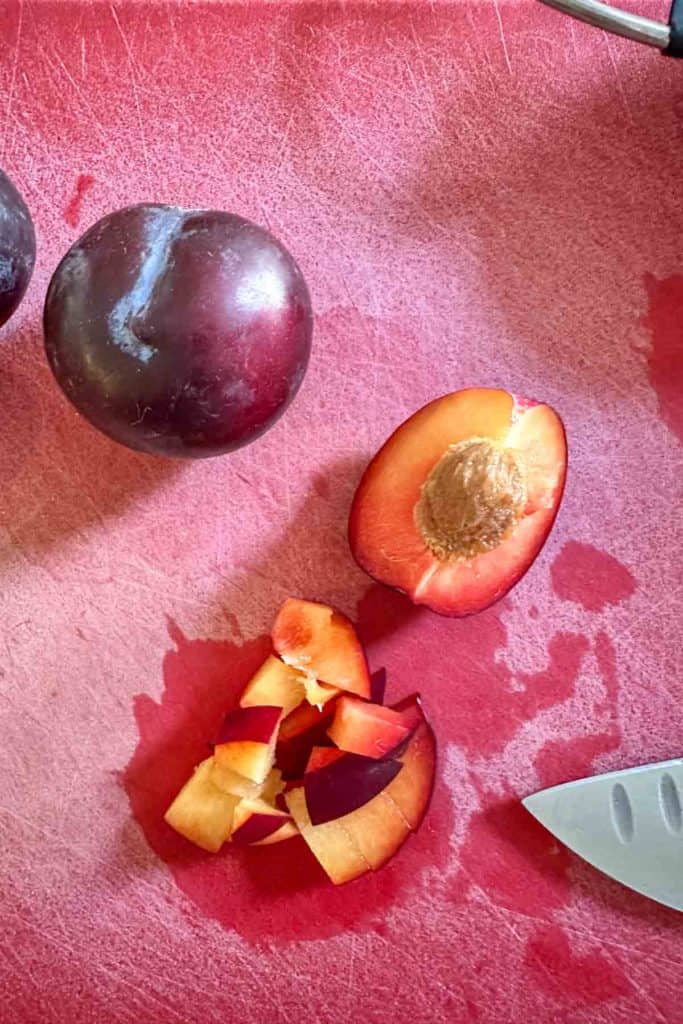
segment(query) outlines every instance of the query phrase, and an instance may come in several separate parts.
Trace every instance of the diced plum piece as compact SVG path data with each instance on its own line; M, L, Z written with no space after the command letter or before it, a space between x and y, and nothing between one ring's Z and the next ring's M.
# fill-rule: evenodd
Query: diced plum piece
M235 810L239 802L239 797L224 793L213 784L211 772L214 758L208 758L199 764L191 777L179 793L164 815L165 820L173 829L198 846L209 852L217 852L230 835Z
M344 756L344 751L333 747L314 746L311 750L307 764L305 769L306 773L316 771L335 761Z
M264 744L246 741L223 744L216 748L215 758L218 765L222 768L227 768L247 780L259 784L263 783L272 766L274 758L274 745L270 746Z
M234 816L231 838L232 842L238 845L253 845L261 842L280 830L282 826L291 821L291 817L287 813L277 809L261 799L243 800L238 804Z
M370 686L370 700L375 704L383 705L387 681L387 676L386 669L383 667L373 673L371 677Z
M410 728L403 719L400 713L384 707L366 702L355 697L343 696L335 702L335 715L332 723L328 730L328 735L341 750L376 759L384 758L403 743L410 734Z
M282 707L260 705L251 707L239 707L228 713L225 717L215 741L216 747L237 741L248 741L269 744L277 730L282 714Z
M411 827L395 802L384 792L380 792L376 797L353 812L338 820L375 871L384 865L396 852L411 832Z
M416 731L419 725L426 721L421 699L420 694L413 694L395 703L390 710L400 714L404 725L409 731L409 738ZM405 750L408 742L403 742L399 748L392 752L392 756L397 757Z
M331 743L327 736L326 731L333 718L333 703L321 709L304 704L296 709L282 722L279 732L276 749L276 762L286 780L302 776L306 766L311 748L316 745L323 746Z
M269 835L262 839L251 845L260 846L272 845L300 835L299 829L291 817L288 817L280 827Z
M282 772L277 768L272 768L261 788L259 795L261 799L274 806L277 797L284 789L285 784L282 778Z
M266 783L258 783L244 776L221 763L214 756L211 771L211 779L214 785L224 793L233 795L241 799L252 799L260 796Z
M413 730L426 719L422 704L421 696L415 693L403 698L391 706L391 710L401 714L402 719L411 730Z
M306 677L305 691L306 699L310 705L322 708L330 701L336 698L342 692L339 688L330 686L310 677Z
M303 787L303 775L302 777L289 779L285 782L283 791L276 796L275 802L275 806L279 809L287 812L286 794L292 790Z
M214 749L216 763L256 783L264 782L273 765L278 728L282 712L281 707L256 706L244 708L238 708L227 715L219 732Z
M345 753L343 757L333 761L315 771L306 773L304 777L304 789L311 822L317 825L345 816L366 803L387 787L402 770L401 762L389 759L376 760L358 755Z
M566 439L561 420L550 406L522 400L503 390L472 388L444 396L419 410L395 431L367 467L353 501L349 524L349 540L355 559L371 576L408 594L415 603L425 605L442 614L457 616L480 611L504 595L531 566L552 527L563 493L567 460Z
M263 706L274 706L282 708L282 713L285 717L306 699L306 676L276 657L271 655L259 669L247 685L240 698L240 707Z
M395 709L407 715L414 711L413 722L415 729L401 758L403 768L388 785L371 800L348 814L324 824L313 825L308 811L305 784L286 793L284 798L308 845L335 884L341 884L364 873L363 865L376 870L386 863L398 850L411 832L419 826L430 800L435 772L435 746L433 734L415 698L410 698Z
M413 830L417 829L428 807L433 788L436 766L436 744L434 734L422 710L419 698L415 697L399 702L394 708L407 716L413 715L416 724L410 740L405 750L397 756L403 767L383 792L394 802Z
M366 658L353 626L348 618L326 605L290 598L283 605L274 624L272 636L275 649L282 659L319 682L365 697L370 696L370 680Z
M414 731L400 760L404 766L389 785L370 801L338 821L374 869L378 869L394 855L410 833L418 827L426 811L432 793L435 771L435 746L433 734L422 712L417 699L402 702L402 712L409 716L413 710L420 719L414 723Z
M344 828L336 820L313 827L309 817L303 787L290 790L285 796L287 806L302 836L314 855L334 884L340 885L352 880L371 870L371 866Z
M334 712L332 706L321 709L305 704L291 713L282 721L278 736L278 743L287 742L306 736L313 729L323 727L323 733L327 725L332 719Z

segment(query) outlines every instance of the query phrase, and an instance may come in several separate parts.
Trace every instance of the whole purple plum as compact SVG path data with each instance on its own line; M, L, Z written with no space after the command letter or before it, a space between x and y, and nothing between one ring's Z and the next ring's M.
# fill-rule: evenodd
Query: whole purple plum
M4 324L15 311L24 295L30 280L34 268L36 248L34 227L27 207L18 191L8 177L0 169L0 327Z
M279 241L262 228L234 214L147 204L125 208L100 220L68 251L51 279L44 311L45 345L51 368L68 398L90 422L112 438L132 448L163 455L201 457L223 454L250 442L269 428L285 410L301 384L310 354L312 319L309 292L296 262Z

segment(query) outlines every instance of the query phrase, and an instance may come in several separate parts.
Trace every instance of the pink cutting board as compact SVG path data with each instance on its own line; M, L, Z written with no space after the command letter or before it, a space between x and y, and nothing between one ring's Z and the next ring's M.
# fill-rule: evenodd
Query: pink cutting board
M683 919L610 882L559 847L519 808L519 797L545 784L683 753L681 550L683 542L683 66L528 2L152 4L6 2L0 12L0 161L26 195L37 225L40 261L26 302L0 336L0 1020L2 1024L196 1022L578 1024L680 1022ZM40 310L49 276L67 245L104 212L141 200L229 208L270 226L295 253L310 284L316 312L315 351L306 381L291 411L264 439L231 457L186 465L133 454L99 436L70 409L50 377L41 349ZM159 821L165 803L201 750L227 702L266 649L264 637L279 602L290 593L331 601L358 619L374 666L387 665L392 699L419 688L436 728L440 753L438 787L423 829L383 872L334 891L298 845L210 859L175 840ZM500 385L553 403L565 420L572 454L567 492L555 530L532 571L501 605L468 621L443 620L372 584L352 563L345 541L345 516L362 467L389 431L426 400L468 384ZM646 9L663 20L665 2Z

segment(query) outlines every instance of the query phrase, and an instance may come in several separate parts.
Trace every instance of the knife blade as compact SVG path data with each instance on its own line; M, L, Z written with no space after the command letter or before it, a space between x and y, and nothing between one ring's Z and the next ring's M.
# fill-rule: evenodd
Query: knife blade
M608 773L552 787L527 796L522 802L528 811L558 839L573 851L599 870L639 893L676 910L683 911L683 758Z

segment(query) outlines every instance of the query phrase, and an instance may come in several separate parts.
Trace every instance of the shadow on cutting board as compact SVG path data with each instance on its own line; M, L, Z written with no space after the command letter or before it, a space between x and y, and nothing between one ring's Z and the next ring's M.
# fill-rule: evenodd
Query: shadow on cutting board
M0 435L0 568L15 560L39 564L43 553L66 539L112 519L138 500L181 471L183 464L169 459L159 459L131 451L105 437L89 424L70 406L53 378L43 354L41 330L34 324L13 328L12 323L0 333L0 408L3 414Z

